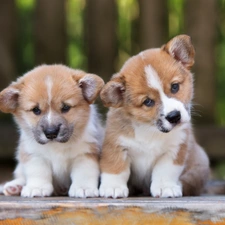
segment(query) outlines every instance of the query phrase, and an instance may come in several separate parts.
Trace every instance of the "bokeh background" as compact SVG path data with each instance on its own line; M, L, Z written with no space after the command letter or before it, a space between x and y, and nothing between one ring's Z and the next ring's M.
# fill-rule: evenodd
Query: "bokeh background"
M0 86L1 90L18 77L38 65L44 64L62 63L74 68L79 68L100 75L106 82L117 71L129 57L145 49L153 47L159 47L178 34L189 34L196 49L196 61L193 71L195 78L195 93L193 117L193 122L198 141L204 146L210 157L213 170L212 178L225 179L225 0L0 0ZM11 116L0 113L0 182L14 166L14 156L18 135ZM107 110L100 105L100 111L104 114Z

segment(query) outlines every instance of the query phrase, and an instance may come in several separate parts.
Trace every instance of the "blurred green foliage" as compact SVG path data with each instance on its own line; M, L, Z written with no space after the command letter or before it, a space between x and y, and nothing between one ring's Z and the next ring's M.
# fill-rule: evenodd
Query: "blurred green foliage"
M218 42L216 50L217 55L216 59L217 65L217 75L216 73L217 79L217 120L218 124L223 125L225 125L225 12L225 0L220 0L220 7L219 5L220 14L219 12L220 17L218 18L220 25L218 26L219 34Z
M68 45L68 63L71 67L75 68L86 69L87 67L87 58L85 54L86 50L84 34L85 30L84 29L84 12L86 3L85 0L70 0L68 1L67 2L67 8L66 6L67 14L67 23Z
M213 171L212 169L213 174L212 175L213 179L216 179L221 180L219 179L225 180L225 161L223 160L220 161L215 163L217 164L213 165L212 164Z
M67 64L72 67L75 68L87 69L87 48L85 40L85 12L86 0L67 0L66 2L68 47L67 52ZM125 60L138 51L138 47L135 38L135 31L137 32L134 28L140 12L139 11L138 0L117 0L118 17L117 22L117 32L118 54L116 61L113 63L117 72ZM35 66L34 49L34 32L33 28L34 20L34 16L35 0L16 0L17 9L19 21L18 24L17 64L18 72L20 75L27 71ZM216 105L217 109L217 123L220 125L225 125L225 12L225 0L218 0L219 4L220 15L218 27L219 36L216 48L216 54L217 72L215 75L217 78L217 101ZM168 0L169 19L168 17L169 38L184 32L184 5L185 1L177 0Z
M118 71L126 60L132 55L136 53L134 50L133 29L133 25L137 19L139 15L139 9L138 2L135 0L117 0L118 21L117 33L118 43L118 56L116 62L116 71Z
M168 23L169 31L169 38L171 38L179 34L184 33L184 16L183 18L184 12L184 2L186 1L176 0L168 0L169 19L169 25Z
M17 41L17 53L16 57L17 67L19 75L20 75L34 67L34 37L33 39L34 33L33 27L34 21L34 14L35 0L16 0L17 11L18 17L17 30L18 28L17 36L18 34Z

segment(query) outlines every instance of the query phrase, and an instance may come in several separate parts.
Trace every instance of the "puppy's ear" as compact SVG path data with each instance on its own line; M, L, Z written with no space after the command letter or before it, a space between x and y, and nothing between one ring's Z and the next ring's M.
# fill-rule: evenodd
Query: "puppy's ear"
M91 104L92 103L94 102L98 95L104 85L104 83L103 79L98 76L94 74L87 74L83 76L83 77L79 79L78 83L80 88L82 89L82 93L86 101Z
M185 35L178 35L168 42L166 45L162 46L162 49L166 51L169 54L176 60L181 62L187 69L189 69L193 66L194 62L195 51L193 46L191 42L191 38L189 36Z
M106 107L115 107L117 108L122 106L124 98L123 99L123 94L125 90L124 84L120 82L112 80L111 80L104 86L100 94L100 97L103 103Z
M5 113L11 113L15 112L16 108L17 108L18 104L19 93L20 91L17 86L12 84L13 85L11 85L0 92L0 111L4 112Z

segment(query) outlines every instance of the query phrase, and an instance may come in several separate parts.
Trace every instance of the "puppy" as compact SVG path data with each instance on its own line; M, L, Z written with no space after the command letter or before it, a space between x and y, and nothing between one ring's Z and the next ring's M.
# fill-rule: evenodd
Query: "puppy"
M18 79L0 93L0 111L7 113L12 113L18 126L20 132L20 136L18 148L16 156L18 163L14 173L15 179L5 184L3 189L4 195L20 195L26 197L51 196L52 194L61 195L68 195L71 197L98 197L99 166L98 161L102 138L103 138L103 130L95 108L92 104L98 95L104 83L102 79L96 75L83 72L79 70L74 70L62 65L43 65L34 69Z
M199 195L208 176L209 172L209 163L208 158L204 151L195 141L190 120L191 101L193 97L193 79L190 69L194 63L194 56L195 52L189 37L185 35L176 36L176 37L160 48L146 50L128 60L124 65L118 74L114 75L101 91L100 96L105 106L110 107L107 117L106 132L100 161L101 175L100 196L117 198L120 197L127 197L130 190L130 195L138 193L155 197L179 197L183 195Z

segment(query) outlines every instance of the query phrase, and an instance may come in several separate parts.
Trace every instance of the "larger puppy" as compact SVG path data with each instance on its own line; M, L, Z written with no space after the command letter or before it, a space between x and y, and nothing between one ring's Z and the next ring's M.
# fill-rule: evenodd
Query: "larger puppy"
M5 184L3 191L5 195L20 195L25 197L44 196L49 196L53 194L61 195L68 194L72 197L93 197L98 196L98 186L99 172L98 157L103 135L101 125L95 107L90 103L93 103L104 84L103 80L98 76L78 70L74 70L61 65L44 65L36 68L29 72L5 89L0 94L0 110L6 113L12 113L18 125L20 133L20 137L17 154L18 164L14 173L16 179Z
M181 35L174 38L165 45L160 48L146 50L128 60L122 68L120 72L112 77L102 90L100 94L103 103L110 108L107 119L106 132L100 164L102 173L101 178L100 195L106 197L127 197L129 190L131 194L139 192L156 197L178 197L184 195L197 195L200 193L209 173L209 164L208 159L204 151L195 141L190 120L191 101L193 97L193 80L190 69L194 62L194 49L188 36Z

